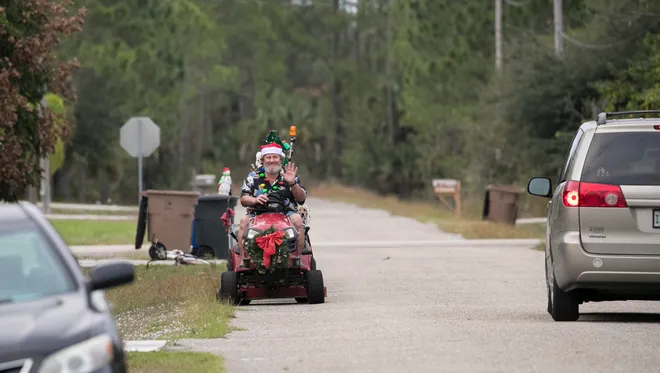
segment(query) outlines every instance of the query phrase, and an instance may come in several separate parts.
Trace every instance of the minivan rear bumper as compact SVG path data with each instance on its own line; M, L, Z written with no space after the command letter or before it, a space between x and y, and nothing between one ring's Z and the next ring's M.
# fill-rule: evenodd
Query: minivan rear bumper
M567 291L579 288L609 288L616 287L624 289L629 286L633 288L646 284L651 285L657 285L660 291L660 256L642 256L589 254L582 248L578 231L571 231L554 238L552 245L552 254L554 265L555 278L558 285L562 290Z

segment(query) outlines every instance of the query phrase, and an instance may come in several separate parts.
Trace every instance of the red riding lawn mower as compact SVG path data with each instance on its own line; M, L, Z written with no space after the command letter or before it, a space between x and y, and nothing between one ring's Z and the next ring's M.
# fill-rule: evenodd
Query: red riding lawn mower
M327 292L321 271L317 269L308 232L310 227L306 224L307 220L303 215L303 233L305 238L302 250L297 248L297 232L286 214L283 196L277 190L268 194L268 202L263 205L254 207L255 216L249 221L243 237L237 237L237 226L230 223L235 212L230 208L221 216L230 241L228 256L227 270L221 274L220 288L217 294L218 300L228 301L235 305L248 304L253 300L263 299L294 298L299 303L319 304L324 303ZM244 240L244 250L239 250L238 239Z

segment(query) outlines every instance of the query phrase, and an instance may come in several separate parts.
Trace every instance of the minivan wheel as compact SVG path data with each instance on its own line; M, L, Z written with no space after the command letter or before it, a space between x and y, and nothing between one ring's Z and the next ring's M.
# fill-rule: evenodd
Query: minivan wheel
M565 292L558 287L556 280L553 275L552 288L550 290L551 305L550 314L555 321L576 321L579 317L579 304L574 292Z

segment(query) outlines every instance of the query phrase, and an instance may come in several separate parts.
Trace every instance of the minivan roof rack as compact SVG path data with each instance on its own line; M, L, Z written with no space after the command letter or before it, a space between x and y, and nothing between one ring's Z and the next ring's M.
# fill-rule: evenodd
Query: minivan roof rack
M596 119L597 125L601 125L606 124L608 116L619 116L635 114L660 114L660 110L641 110L637 111L633 111L611 112L602 112L598 114Z

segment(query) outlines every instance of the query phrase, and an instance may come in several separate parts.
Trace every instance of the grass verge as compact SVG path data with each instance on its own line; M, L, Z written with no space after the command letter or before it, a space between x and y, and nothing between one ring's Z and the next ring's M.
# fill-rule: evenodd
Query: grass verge
M541 251L545 251L545 240L544 240L532 248L534 250Z
M194 352L179 352L158 351L154 352L127 352L128 364L128 368L131 373L177 373L181 372L196 373L225 373L224 360L222 357L208 353Z
M90 220L51 220L50 222L60 234L64 240L69 245L113 245L130 244L135 243L136 221L112 221Z
M138 214L137 210L133 211L117 210L119 211L109 210L98 210L88 209L90 210L76 209L51 208L51 214L76 215L93 215L116 216L133 216L137 219Z
M136 276L135 283L106 291L106 296L112 307L113 312L123 340L172 340L186 338L220 338L230 331L228 320L233 317L235 308L229 304L218 302L215 296L219 286L220 275L225 268L224 264L218 265L209 265L174 266L166 265L154 265L147 268L143 265L135 265Z
M546 231L545 224L525 224L513 226L510 225L478 220L459 219L455 220L450 220L438 221L437 223L442 230L451 233L461 234L465 239L515 239L540 238L544 236Z
M150 260L148 250L143 249L139 250L130 251L114 252L104 252L85 254L75 255L79 260L86 259L94 260L103 259L111 259L134 260Z
M365 190L333 184L326 184L310 188L310 196L352 204L363 207L386 210L394 215L412 218L425 222L437 223L444 232L460 234L467 239L542 238L545 233L545 224L530 224L512 225L480 220L473 211L475 207L466 209L470 211L459 218L455 217L452 212L445 208L437 202L425 201L403 201L394 196L381 196Z

